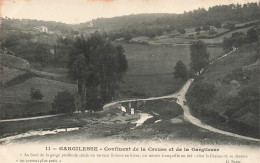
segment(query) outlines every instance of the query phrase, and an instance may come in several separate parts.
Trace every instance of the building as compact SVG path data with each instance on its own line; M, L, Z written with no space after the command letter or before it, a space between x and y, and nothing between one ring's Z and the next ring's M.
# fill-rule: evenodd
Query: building
M41 27L35 27L37 31L38 30L40 32L44 33L48 33L48 28L44 26L39 26Z

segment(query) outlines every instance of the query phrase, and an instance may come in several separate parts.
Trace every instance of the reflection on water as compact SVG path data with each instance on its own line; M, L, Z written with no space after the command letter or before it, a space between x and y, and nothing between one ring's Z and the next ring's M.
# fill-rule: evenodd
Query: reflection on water
M34 136L36 136L51 135L56 134L60 132L67 132L77 130L79 130L79 127L74 127L76 128L64 128L60 129L48 130L32 131L28 131L28 132L16 135L7 137L5 138L0 139L0 142L4 143L5 144L6 144L12 141L13 140L23 138Z
M136 128L137 127L141 125L148 119L153 117L153 116L147 113L139 113L140 117L140 119L132 123L136 124Z

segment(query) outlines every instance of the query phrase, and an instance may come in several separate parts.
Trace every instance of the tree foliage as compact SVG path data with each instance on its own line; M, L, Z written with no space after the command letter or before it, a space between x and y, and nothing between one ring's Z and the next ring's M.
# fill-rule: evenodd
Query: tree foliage
M206 31L210 30L210 26L208 25L204 25L202 29L202 30Z
M229 51L233 49L233 47L238 48L242 46L243 44L251 42L254 42L258 40L258 36L257 31L253 28L252 28L247 31L247 35L246 35L242 32L236 32L232 33L232 36L227 38L224 38L223 41L223 48L225 51Z
M186 32L184 28L180 28L179 27L178 32L180 32L180 34L185 34Z
M215 26L213 27L219 28L226 22L245 22L255 20L259 20L260 14L260 3L252 2L253 3L240 4L218 5L210 7L207 9L203 8L199 8L195 10L176 15L177 14L151 14L147 15L143 14L132 16L126 16L118 17L110 19L97 19L92 21L95 27L99 27L108 31L111 31L110 34L114 39L123 37L127 34L133 37L142 36L148 36L148 31L153 31L156 35L160 35L161 31L166 32L173 31L177 29L180 33L182 34L186 33L182 30L178 30L178 29L182 28L184 29L194 27ZM235 29L235 25L230 24L224 27L231 30ZM209 30L209 28L207 27L202 30Z
M40 100L44 97L43 96L40 90L39 89L31 88L30 95L31 95L31 99L34 100Z
M54 101L52 104L52 108L54 112L63 113L67 113L65 114L71 113L75 110L74 97L70 92L66 90L67 91L60 92L55 96Z
M207 50L206 46L204 42L200 40L196 41L195 41L191 44L190 49L191 62L190 63L192 69L196 72L200 72L200 70L209 64L209 54Z
M196 27L195 30L195 32L200 32L202 30L201 27Z
M238 48L242 46L244 42L245 44L246 40L246 37L244 33L240 32L236 32L234 33L233 33L231 37L227 38L224 38L223 43L223 47L225 51L229 51L232 50L233 47Z
M86 110L89 110L92 114L92 111L98 111L102 110L102 102L101 98L98 94L96 89L91 89L93 90L89 90L87 93L86 98Z
M258 41L258 36L256 30L253 28L252 28L247 31L247 36L249 40L249 41L254 42Z
M78 92L81 96L82 110L90 108L93 110L91 106L93 106L92 102L97 101L95 102L104 103L113 99L115 95L115 92L118 86L118 82L121 81L123 76L126 71L128 66L124 50L122 46L115 46L109 41L105 39L97 32L94 32L87 40L83 37L78 37L74 44L74 47L70 55L69 70L69 74L73 79L78 81ZM96 92L90 95L89 92ZM100 100L97 100L97 97L100 97ZM92 98L94 100L88 100Z
M180 60L176 63L176 66L174 68L174 74L175 78L179 78L186 79L187 75L187 69L184 63Z

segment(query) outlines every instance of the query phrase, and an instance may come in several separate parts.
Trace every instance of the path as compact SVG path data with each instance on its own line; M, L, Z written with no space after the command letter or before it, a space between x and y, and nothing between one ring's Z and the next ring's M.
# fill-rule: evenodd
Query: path
M226 131L221 130L213 127L206 124L203 124L200 120L195 117L191 115L190 110L190 109L186 104L185 106L186 100L185 96L190 86L194 80L195 79L189 79L183 87L181 91L178 94L177 103L183 108L184 112L184 117L191 123L197 126L208 130L214 132L221 134L230 136L243 139L255 141L260 141L260 139L256 139L251 137L244 136L237 134L236 134Z
M0 124L2 122L10 122L19 121L32 120L45 118L54 117L61 116L65 114L54 114L56 115L52 115L38 116L34 117L22 118L12 119L0 120Z

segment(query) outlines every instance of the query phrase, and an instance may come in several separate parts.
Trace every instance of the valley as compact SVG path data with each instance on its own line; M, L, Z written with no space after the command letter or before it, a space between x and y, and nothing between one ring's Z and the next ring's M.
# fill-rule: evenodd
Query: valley
M98 141L125 142L183 142L212 145L226 145L259 147L259 48L260 20L256 17L258 13L253 5L243 6L235 5L223 10L226 6L217 6L206 10L200 8L191 12L182 14L144 14L94 19L90 22L75 25L48 21L29 20L2 18L1 37L0 135L0 141L1 145L19 144L65 142L69 141L80 142ZM243 13L244 17L237 16L239 12Z

